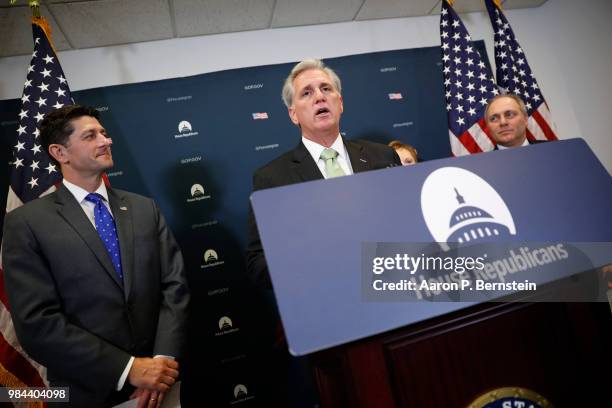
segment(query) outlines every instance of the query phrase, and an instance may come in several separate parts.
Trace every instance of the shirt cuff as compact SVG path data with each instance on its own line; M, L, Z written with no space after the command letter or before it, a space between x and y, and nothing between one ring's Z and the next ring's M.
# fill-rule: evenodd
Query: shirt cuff
M117 391L120 391L123 387L127 378L132 365L135 359L136 358L132 356L129 361L124 370L117 384Z

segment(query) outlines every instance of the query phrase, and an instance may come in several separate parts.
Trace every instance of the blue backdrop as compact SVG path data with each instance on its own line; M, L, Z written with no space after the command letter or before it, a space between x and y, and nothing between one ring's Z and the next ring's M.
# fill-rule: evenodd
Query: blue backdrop
M258 298L244 277L244 250L246 242L247 208L253 170L297 145L301 133L290 121L280 95L283 82L294 63L222 71L183 78L108 87L72 92L76 102L97 107L102 112L101 121L113 139L114 168L108 174L112 186L154 197L166 217L183 250L193 294L193 304L190 322L190 363L186 370L192 381L201 386L193 397L198 399L203 391L213 407L237 401L234 390L241 384L247 389L248 399L241 397L245 404L262 404L275 390L261 373L267 358L266 320ZM416 147L422 161L450 156L443 84L441 54L439 46L332 58L325 61L338 73L343 85L344 111L340 130L347 139L363 138L384 143L397 139ZM5 163L10 162L15 141L19 100L0 101L0 134L3 147L0 154ZM9 166L0 166L0 190L6 200ZM475 44L487 62L483 40Z

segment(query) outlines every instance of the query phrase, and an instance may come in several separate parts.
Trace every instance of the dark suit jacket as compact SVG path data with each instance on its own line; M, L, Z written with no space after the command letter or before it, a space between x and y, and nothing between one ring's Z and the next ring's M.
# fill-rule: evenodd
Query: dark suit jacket
M296 148L286 153L255 171L253 178L253 187L254 191L324 178L317 165L303 143L301 141ZM399 157L393 149L385 145L361 140L344 141L354 173L402 165ZM264 254L252 209L250 209L249 218L249 242L247 248L247 271L252 281L260 288L271 289L271 284Z
M139 195L108 188L109 201L118 231L124 280L119 281L106 250L94 227L75 198L62 184L56 192L33 201L7 214L4 227L4 238L2 251L6 286L14 324L19 341L29 355L48 369L48 378L52 385L70 386L71 405L94 407L107 404L131 356L152 356L158 354L179 357L183 340L188 296L182 256L173 236L153 200Z

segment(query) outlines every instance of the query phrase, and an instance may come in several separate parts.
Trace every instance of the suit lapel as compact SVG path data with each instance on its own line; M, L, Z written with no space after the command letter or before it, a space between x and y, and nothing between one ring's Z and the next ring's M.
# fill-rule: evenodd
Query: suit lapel
M122 283L119 279L112 264L110 257L95 228L87 217L79 203L63 184L61 184L56 192L56 203L58 206L58 212L74 230L76 234L80 236L106 271L121 289Z
M320 170L310 154L302 142L300 142L298 146L294 149L293 154L293 161L295 164L295 170L298 175L301 179L301 181L309 181L316 180L324 178Z
M368 159L362 146L354 142L347 140L345 144L351 163L352 168L354 173L357 173L367 171L371 169Z
M131 289L133 281L133 266L134 240L134 235L132 217L132 211L126 198L107 186L109 197L109 201L115 222L119 241L124 284L124 292L127 299Z

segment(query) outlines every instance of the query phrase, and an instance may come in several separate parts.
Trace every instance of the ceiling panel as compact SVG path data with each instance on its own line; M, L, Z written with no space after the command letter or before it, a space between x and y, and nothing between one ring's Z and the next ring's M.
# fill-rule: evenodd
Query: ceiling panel
M178 37L251 30L268 28L274 7L275 0L209 0L205 1L197 0L174 0L174 13Z
M283 27L327 23L348 21L352 21L357 14L364 0L312 0L308 1L300 0L277 0L272 21L271 27Z
M482 11L486 11L486 7L483 0L456 0L453 5L454 10L458 13L464 13ZM538 7L548 0L506 0L502 2L502 9L508 9ZM431 14L439 14L441 9L440 1L439 0Z
M360 20L403 17L427 15L439 2L439 0L414 0L410 1L402 0L366 0L357 15L356 20Z
M19 7L16 6L8 8L0 8L0 39L0 57L29 54L33 52L33 42L31 24L30 25L32 14L30 7ZM57 24L44 5L41 8L41 14L45 16L52 30L52 39L57 50L65 50L71 48Z
M140 42L179 37L262 29L270 27L286 27L358 20L405 17L440 13L440 0L126 0L41 0L41 12L48 20L53 30L53 38L58 50L81 48ZM33 48L29 21L32 12L27 6L28 0L17 0L17 5L11 7L8 0L0 0L0 57L29 54ZM455 9L461 13L486 10L482 0L455 0ZM507 9L541 6L547 0L506 0L503 7Z
M172 38L173 34L168 4L167 0L98 0L90 1L50 4L49 7L72 45L76 48L82 48L147 41Z

